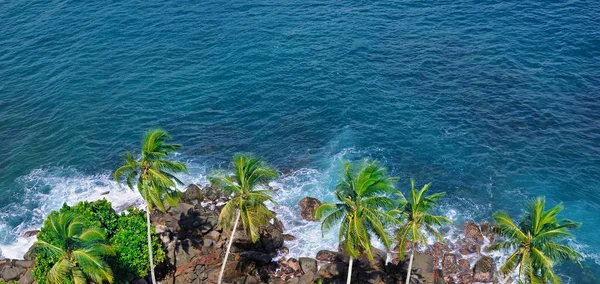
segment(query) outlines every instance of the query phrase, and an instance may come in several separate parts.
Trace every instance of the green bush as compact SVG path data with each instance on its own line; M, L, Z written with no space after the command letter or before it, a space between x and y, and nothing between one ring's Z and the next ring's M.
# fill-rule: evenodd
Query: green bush
M149 262L147 246L147 233L145 212L137 209L131 209L126 212L118 214L113 210L109 201L105 199L93 202L84 201L72 206L65 205L58 211L52 211L50 215L66 212L73 212L84 216L85 226L95 226L105 229L107 236L107 240L116 252L116 256L106 259L110 265L117 283L125 283L130 276L145 277L149 272ZM46 275L56 261L56 258L43 252L39 251L36 256L33 274L35 280L40 284L46 284ZM165 260L165 253L162 248L162 244L152 228L152 242L155 265ZM39 239L52 243L55 239L46 220L38 235Z

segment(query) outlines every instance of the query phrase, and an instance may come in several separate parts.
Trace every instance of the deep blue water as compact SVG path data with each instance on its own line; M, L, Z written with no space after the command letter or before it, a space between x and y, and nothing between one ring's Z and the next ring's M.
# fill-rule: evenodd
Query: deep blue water
M0 1L0 241L3 255L10 255L22 231L39 226L45 215L65 201L73 203L111 189L114 201L126 202L132 197L118 190L107 175L120 164L124 150L138 147L144 130L157 125L166 129L184 146L178 158L189 163L193 170L187 180L202 182L208 168L225 164L234 152L251 152L265 157L284 173L278 198L283 206L277 212L287 217L289 225L317 235L315 227L294 219L297 201L305 194L327 199L337 178L340 159L379 158L400 180L401 188L407 189L409 176L421 183L433 181L432 190L449 193L441 208L459 224L466 219L487 220L495 210L506 210L517 217L527 199L544 194L551 205L564 201L564 216L584 223L571 243L586 255L583 269L570 266L561 267L561 273L572 278L572 283L596 283L600 277L600 172L600 1L453 1L419 2L265 1L253 4L247 1ZM301 242L289 245L299 253L312 253L321 246Z

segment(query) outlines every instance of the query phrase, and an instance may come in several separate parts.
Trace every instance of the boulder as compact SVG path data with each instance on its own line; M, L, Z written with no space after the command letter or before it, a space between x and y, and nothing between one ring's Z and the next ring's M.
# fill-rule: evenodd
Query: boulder
M327 261L331 262L335 261L338 254L337 252L326 250L322 250L318 252L316 256L316 259L320 261Z
M491 282L493 277L494 267L494 262L492 258L488 256L484 256L476 262L473 269L473 282Z
M377 284L385 284L386 282L385 280L387 275L382 271L374 270L370 270L372 271L358 271L358 277L357 277L360 283Z
M294 241L296 239L295 236L294 236L290 234L283 234L283 237L285 241Z
M301 200L299 204L301 217L305 220L311 221L315 221L315 219L314 214L316 210L321 204L321 202L317 199L310 197L306 197Z
M181 200L186 203L198 205L199 204L204 200L204 192L198 186L194 184L191 184L187 186L185 191L181 194Z
M24 273L25 273L27 269L20 267L16 266L6 265L1 268L0 273L0 278L6 280L4 281L8 281L19 280Z
M480 253L481 249L481 245L480 245L469 239L460 247L459 251L462 255L466 255L476 253Z
M34 279L32 275L30 270L29 270L18 280L18 284L30 284L34 283Z
M465 237L466 239L470 239L480 244L482 244L484 239L481 231L478 225L471 221L469 221L464 224L464 231Z
M289 258L285 263L287 266L293 270L293 272L300 272L302 271L301 266L298 260L294 258Z
M284 246L284 238L282 232L278 229L272 224L269 223L263 227L258 240L253 243L251 237L243 230L237 230L235 236L233 243L232 252L239 252L249 250L262 252L267 253L275 253Z
M311 272L313 275L317 273L317 262L315 259L311 258L304 257L300 257L299 260L300 266L302 270L305 274Z

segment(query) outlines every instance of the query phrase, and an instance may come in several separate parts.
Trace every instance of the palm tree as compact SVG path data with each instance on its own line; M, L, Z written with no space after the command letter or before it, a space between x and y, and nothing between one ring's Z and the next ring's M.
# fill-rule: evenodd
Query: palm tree
M581 254L568 246L558 243L567 238L574 237L568 230L576 228L581 224L568 220L558 220L557 216L564 208L561 203L545 212L545 197L538 197L530 202L518 227L505 212L496 212L493 217L497 224L495 231L507 240L488 247L490 251L509 250L513 252L506 262L500 268L499 273L505 276L504 284L508 281L510 274L519 266L518 275L520 280L526 283L562 283L559 277L554 273L553 268L556 262L572 261L580 265Z
M155 205L162 212L166 211L165 204L165 200L172 205L176 205L180 198L180 193L176 188L176 184L183 184L174 174L188 172L185 164L178 162L171 161L166 159L169 155L181 148L181 145L167 143L171 138L166 131L159 129L152 129L146 132L142 147L141 156L137 161L132 153L128 153L125 158L126 164L117 169L114 173L113 177L120 185L121 180L124 176L127 186L133 190L135 181L138 192L146 202L147 232L149 258L152 283L156 284L152 251L150 213Z
M219 224L225 230L229 230L234 217L233 227L217 283L221 283L226 264L240 218L242 219L242 226L251 237L252 242L256 242L259 238L259 228L274 217L274 213L269 210L264 203L270 200L273 204L277 204L271 197L272 191L264 188L269 182L275 180L278 176L278 172L261 159L248 154L239 154L234 156L232 164L231 175L222 170L217 170L212 172L209 177L209 181L215 186L231 197L222 209L219 215Z
M404 260L404 253L406 249L406 240L413 243L406 280L406 283L410 283L410 278L414 254L419 244L427 246L427 241L424 232L428 233L436 237L440 242L444 243L444 240L436 228L445 224L453 224L448 218L441 216L435 216L430 213L433 208L445 194L444 192L425 196L426 191L429 189L431 183L424 185L422 189L418 191L415 187L414 181L412 178L409 183L411 183L410 200L406 199L404 195L399 191L397 193L399 200L398 209L394 209L389 213L396 215L401 222L406 221L397 232L397 238L399 242L399 250L400 258Z
M105 232L100 229L92 227L86 227L82 216L72 213L53 213L48 218L46 222L45 227L49 228L49 232L52 236L52 241L48 240L40 239L35 244L36 249L43 251L48 255L57 258L56 262L47 274L47 281L51 284L62 284L65 279L71 279L75 284L86 283L88 279L96 283L103 283L104 281L113 282L113 275L111 269L104 260L102 256L114 256L115 253L111 246L105 244L106 240Z
M396 223L395 219L384 211L393 207L393 201L383 195L392 192L395 179L387 177L385 169L374 161L364 161L361 166L353 165L348 162L344 163L341 182L337 185L335 193L338 203L323 203L315 210L315 217L318 221L325 216L322 222L322 230L323 234L341 221L339 232L339 242L344 244L345 251L350 256L347 283L351 282L353 259L357 258L362 252L373 262L373 257L371 249L371 235L377 236L388 249L393 240L385 230L387 224Z

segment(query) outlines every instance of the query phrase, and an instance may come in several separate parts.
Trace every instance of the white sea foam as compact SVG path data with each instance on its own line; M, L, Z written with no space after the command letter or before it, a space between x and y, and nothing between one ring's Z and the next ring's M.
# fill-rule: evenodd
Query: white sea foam
M39 229L47 216L52 211L58 209L65 203L72 205L85 200L92 201L99 200L104 198L112 203L113 208L118 211L122 211L131 206L144 208L144 201L137 192L124 186L119 186L113 179L110 172L94 175L86 175L72 169L60 168L55 168L50 170L38 169L34 170L27 175L19 178L18 182L23 188L23 202L19 204L11 204L4 213L2 220L12 219L23 220L20 224L13 228L9 228L6 224L0 224L0 230L4 239L0 245L0 258L7 258L22 259L23 255L35 241L35 237L24 238L22 233L32 230ZM187 162L190 175L178 175L184 184L193 183L206 184L206 168L191 162Z

